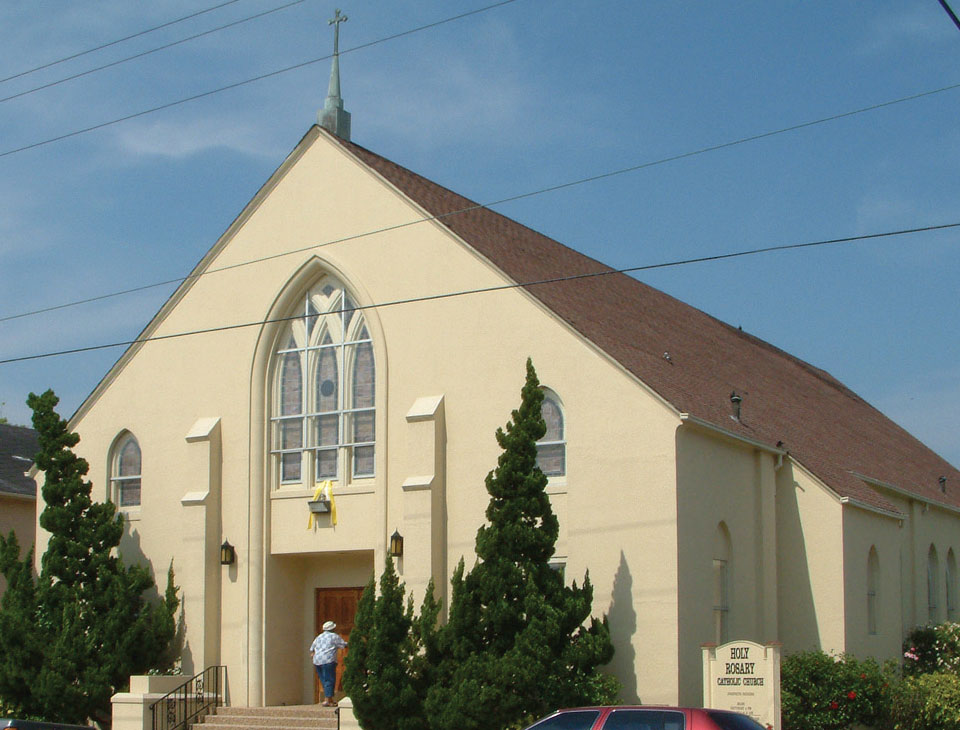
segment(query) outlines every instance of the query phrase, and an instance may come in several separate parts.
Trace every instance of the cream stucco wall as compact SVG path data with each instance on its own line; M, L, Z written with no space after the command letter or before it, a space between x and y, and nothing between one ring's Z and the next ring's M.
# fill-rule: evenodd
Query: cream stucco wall
M818 648L828 651L843 651L845 646L844 629L844 600L842 506L839 499L808 472L792 460L786 460L778 487L777 515L778 519L778 540L779 612L784 618L780 627L780 639L784 646L784 653Z
M777 528L775 511L777 455L711 430L706 430L688 423L677 431L677 491L679 526L679 639L681 703L698 704L702 697L702 668L701 643L717 642L714 619L714 586L713 563L718 530L722 524L729 538L727 637L764 643L778 640L777 573Z
M184 600L186 671L199 671L198 657L211 653L209 637L198 638L209 600L220 600L219 659L228 666L229 693L234 704L305 700L312 693L305 646L314 628L306 605L318 585L363 585L370 571L382 563L389 534L412 520L403 483L433 470L444 497L446 577L462 556L472 564L474 538L488 500L482 479L495 464L498 450L493 434L518 403L525 359L532 356L542 382L561 397L567 422L567 474L549 487L562 526L558 552L569 580L581 580L588 568L595 587L595 612L609 612L618 647L613 667L625 682L624 697L664 702L677 701L677 542L675 429L678 417L649 391L521 291L507 291L365 310L377 357L377 477L336 487L339 523L306 530L308 489L271 490L266 424L271 358L279 323L147 343L129 352L79 412L72 425L83 437L78 450L89 460L97 498L107 497L109 449L121 431L134 433L143 451L142 506L130 512L122 550L126 559L149 562L160 580L172 559ZM322 272L333 272L362 306L503 284L501 273L435 223L422 223L204 276L181 289L147 331L157 337L285 315ZM307 144L229 231L228 244L215 248L203 265L213 269L415 220L423 215L337 146L322 138ZM442 459L427 458L408 411L421 397L443 396ZM222 460L217 475L203 461L207 452L187 438L199 418L219 418ZM216 492L216 479L222 484L217 539L197 541L195 510L209 509L196 495ZM405 558L400 569L411 585L424 585L431 567ZM220 568L214 548L225 537L237 548L237 564ZM407 544L408 555L436 550Z
M33 547L36 528L35 521L36 500L32 497L7 494L3 493L0 497L0 535L6 538L11 532L15 533L20 549L21 558L25 558L29 550ZM0 573L0 597L5 592L7 584L5 577Z
M901 555L904 533L902 521L890 516L850 506L844 508L843 519L845 582L845 651L860 657L870 656L882 660L899 658L904 622L902 615L901 588ZM868 558L872 547L877 551L878 579L876 605L876 633L870 633L868 618Z

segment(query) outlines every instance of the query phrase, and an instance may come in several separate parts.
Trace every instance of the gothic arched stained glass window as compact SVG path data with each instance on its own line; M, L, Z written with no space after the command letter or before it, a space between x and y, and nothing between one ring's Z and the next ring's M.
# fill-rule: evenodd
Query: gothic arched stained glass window
M375 475L375 366L372 342L363 315L340 283L331 277L326 277L305 294L279 341L282 345L275 351L273 399L271 410L271 448L280 484L310 485L327 479L343 482Z

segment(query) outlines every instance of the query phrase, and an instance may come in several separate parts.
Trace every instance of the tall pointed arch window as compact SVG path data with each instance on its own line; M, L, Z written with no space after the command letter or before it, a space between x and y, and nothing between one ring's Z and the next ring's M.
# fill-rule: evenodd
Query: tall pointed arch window
M873 635L878 634L879 588L879 560L877 551L875 546L871 546L868 556L867 567L867 628L868 634Z
M325 480L344 482L374 476L376 403L374 354L372 341L362 313L339 281L327 276L307 292L280 337L274 356L273 403L271 409L271 451L280 485L306 485Z
M541 414L546 425L546 431L542 439L537 442L537 465L547 477L562 476L566 475L566 448L564 414L558 396L551 390L543 388L544 396L541 407Z
M135 507L141 505L141 453L139 445L135 437L129 433L124 433L115 443L111 459L111 497L119 507Z
M957 593L957 569L956 560L953 548L950 548L947 555L945 576L946 580L946 603L947 621L956 622L958 616Z
M936 548L932 543L928 552L927 585L928 621L934 624L938 618L939 573L939 563Z
M715 535L712 565L713 595L714 642L718 644L726 643L729 638L730 607L729 603L732 544L729 531L725 522L719 522Z

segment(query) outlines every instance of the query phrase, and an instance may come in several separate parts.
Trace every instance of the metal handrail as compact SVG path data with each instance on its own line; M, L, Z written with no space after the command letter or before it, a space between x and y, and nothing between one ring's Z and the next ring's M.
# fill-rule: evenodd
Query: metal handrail
M200 721L213 710L224 704L224 692L226 684L226 666L216 665L207 668L158 700L151 705L153 730L187 730L191 724Z

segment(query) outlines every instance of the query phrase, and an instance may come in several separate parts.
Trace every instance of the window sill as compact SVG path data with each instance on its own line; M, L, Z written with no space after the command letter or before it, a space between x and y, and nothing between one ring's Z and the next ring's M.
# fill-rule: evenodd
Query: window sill
M126 522L135 522L141 520L141 511L139 507L128 507L126 508L118 508L118 512L123 515Z
M567 494L567 479L565 475L561 476L548 477L548 482L545 490L548 495L563 494Z
M316 490L296 485L288 485L271 491L270 500L297 499L312 499ZM332 492L335 499L345 496L367 494L375 492L375 479L355 482L349 486L341 487L334 485Z

